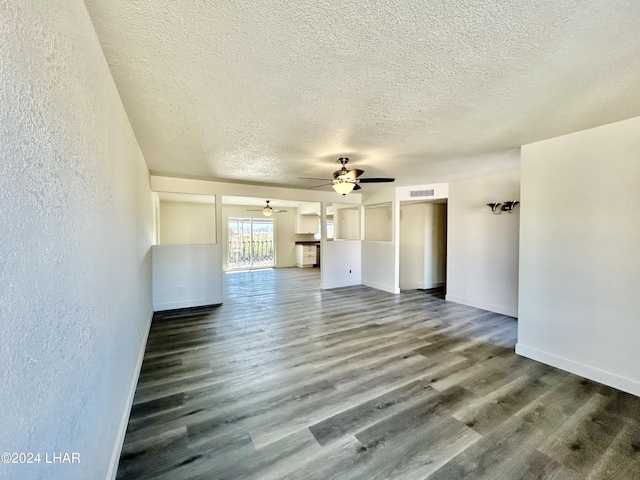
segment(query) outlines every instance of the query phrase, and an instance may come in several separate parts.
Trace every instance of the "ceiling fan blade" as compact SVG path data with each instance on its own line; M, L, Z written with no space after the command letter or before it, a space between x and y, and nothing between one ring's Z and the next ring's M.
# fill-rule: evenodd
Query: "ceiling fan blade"
M357 184L355 184L353 190L356 191L354 190L359 190L363 187L361 187Z
M359 183L375 183L394 182L396 178L365 178L363 179L359 179Z
M248 209L245 211L252 211L259 212L257 211L261 212L264 210L262 209Z
M307 177L296 177L299 179L317 180L322 181L327 181L329 180L325 178Z
M276 213L284 213L288 211L286 210L278 210L274 209L273 212Z
M344 178L355 181L357 177L359 177L365 171L357 169L355 169L347 172L342 175L343 177Z
M323 184L317 185L309 187L306 188L308 189L318 188L320 187L332 185L332 183L325 183Z

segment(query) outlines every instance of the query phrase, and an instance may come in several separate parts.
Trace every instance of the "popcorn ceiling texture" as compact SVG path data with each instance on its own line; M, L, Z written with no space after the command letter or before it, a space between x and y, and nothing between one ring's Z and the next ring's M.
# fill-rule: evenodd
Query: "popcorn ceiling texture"
M0 479L102 479L106 477L129 390L151 310L151 275L150 246L153 235L152 201L147 169L83 2L79 0L0 0L0 223L1 227L0 255L0 452L48 452L80 452L80 465L0 465Z
M499 1L493 0L427 1L403 0L329 0L175 1L87 0L88 9L150 170L156 172L309 187L310 183L296 176L325 177L337 169L336 158L347 154L369 176L396 176L396 186L454 181L518 168L520 145L640 115L640 2L633 0L556 0Z

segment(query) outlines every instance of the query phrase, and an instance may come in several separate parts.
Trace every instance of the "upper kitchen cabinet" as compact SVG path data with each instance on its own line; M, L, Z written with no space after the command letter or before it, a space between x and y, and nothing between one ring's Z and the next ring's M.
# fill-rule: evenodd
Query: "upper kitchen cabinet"
M296 234L317 234L319 231L319 219L318 215L310 214L298 214L296 224Z

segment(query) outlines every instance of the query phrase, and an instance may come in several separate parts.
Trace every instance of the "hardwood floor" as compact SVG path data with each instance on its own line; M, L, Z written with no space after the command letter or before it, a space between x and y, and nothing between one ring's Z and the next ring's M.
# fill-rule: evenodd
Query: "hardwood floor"
M640 479L640 399L513 354L517 322L512 318L445 301L420 290L394 295L362 286L320 291L318 269L286 269L233 274L225 276L225 303L220 307L161 313L154 317L117 475L121 479L367 479L494 479Z

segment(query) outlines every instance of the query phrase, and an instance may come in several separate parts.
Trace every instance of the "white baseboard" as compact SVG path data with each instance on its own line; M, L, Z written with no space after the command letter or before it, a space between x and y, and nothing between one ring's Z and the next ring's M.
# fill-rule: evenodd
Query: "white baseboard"
M115 480L119 461L128 424L129 419L134 397L137 386L148 338L149 333L154 312L151 312L146 324L133 376L130 385L124 412L121 419L116 441L112 455L109 468L106 479L109 480Z
M430 289L443 287L445 286L445 282L431 282L433 283L428 283L423 285L421 288L422 289L426 290Z
M174 302L169 302L154 304L154 311L157 312L161 311L202 306L211 305L215 305L222 304L222 298L212 297L207 297L209 298L204 298L187 300Z
M483 302L447 294L445 297L445 300L482 309L501 314L513 317L518 317L518 313L517 309L512 308Z
M572 360L531 347L517 343L515 349L517 354L566 371L595 381L634 395L640 396L640 382Z
M369 286L369 287L388 292L394 294L398 294L400 293L399 289L397 290L391 286L375 283L377 282L363 281L362 280L362 285Z
M361 285L360 281L359 280L355 280L351 282L340 281L332 283L327 282L323 282L321 288L324 290L336 288L341 288L345 287Z

